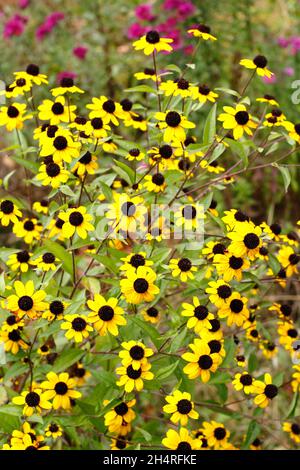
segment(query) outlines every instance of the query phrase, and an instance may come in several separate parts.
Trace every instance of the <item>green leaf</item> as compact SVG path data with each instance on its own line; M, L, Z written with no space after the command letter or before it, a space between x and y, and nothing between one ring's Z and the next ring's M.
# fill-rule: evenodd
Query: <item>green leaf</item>
M107 201L111 201L112 199L112 191L110 187L105 183L103 181L99 181L100 186L104 196Z
M11 434L13 430L18 429L19 429L20 425L20 417L9 414L3 412L5 411L0 410L1 415L0 416L0 429L6 433Z
M228 383L231 379L231 377L229 373L225 372L216 372L215 374L211 375L211 380L210 378L209 384L221 384ZM222 365L223 367L223 364Z
M113 168L118 175L125 180L131 185L134 183L135 178L135 174L133 170L127 165L121 162L114 159L114 161L116 165L113 166Z
M233 338L227 338L225 341L225 347L226 355L224 360L222 364L222 367L226 367L230 365L231 365L233 359L235 354L236 348L236 346Z
M294 394L293 399L287 413L286 419L289 419L295 416L295 413L296 411L299 398L299 391L296 391Z
M258 367L258 363L257 354L255 353L251 353L249 357L248 364L248 370L250 374L254 372Z
M151 442L152 440L152 435L148 432L142 428L141 428L137 426L135 427L135 431L141 434L144 438L146 442Z
M68 185L61 185L59 188L60 192L70 197L75 197L76 195L71 189Z
M38 174L39 164L35 162L31 162L30 160L25 160L25 159L14 156L12 156L13 160L20 165L25 168L29 170L34 174Z
M284 185L285 192L287 192L289 186L291 182L291 176L288 168L284 166L281 166L275 163L273 163L272 166L275 166L280 172L282 176Z
M75 363L80 360L80 359L85 353L85 351L77 349L69 349L64 351L60 354L55 362L53 367L53 371L58 373L65 370L71 366Z
M134 323L147 333L156 347L160 347L161 341L160 335L156 329L151 325L147 323L139 318L135 317L131 317L131 321Z
M178 365L179 363L179 359L178 361L160 369L158 373L156 374L155 379L159 381L162 381L166 379L174 372Z
M175 336L173 340L171 340L170 352L172 353L177 351L184 343L183 342L185 337L187 333L187 329L185 328L183 328L181 332Z
M249 425L248 428L246 437L245 442L242 447L244 449L248 449L249 447L252 443L258 436L261 430L260 425L254 420L252 420Z
M126 92L132 93L133 92L150 93L156 93L156 90L153 88L147 85L137 85L137 86L123 90Z
M227 401L228 397L228 391L227 386L223 383L219 383L221 384L216 384L217 391L220 398L223 403L225 403Z
M214 91L220 91L231 95L236 97L240 97L240 95L237 91L227 88L222 87L218 87L214 89L216 90Z
M217 106L218 105L214 104L211 109L208 115L204 126L203 137L203 143L206 144L212 143L214 139L214 137L216 133L216 112Z
M242 161L244 166L244 168L248 167L248 148L241 142L236 141L232 139L225 139L226 141L229 145L233 153L238 155Z
M72 255L62 246L58 243L50 240L45 240L44 242L44 246L46 247L49 252L53 253L56 257L62 261L63 268L70 274L73 275Z
M269 260L269 264L275 276L280 271L281 267L281 266L279 262L275 256L271 253L270 252L268 256Z

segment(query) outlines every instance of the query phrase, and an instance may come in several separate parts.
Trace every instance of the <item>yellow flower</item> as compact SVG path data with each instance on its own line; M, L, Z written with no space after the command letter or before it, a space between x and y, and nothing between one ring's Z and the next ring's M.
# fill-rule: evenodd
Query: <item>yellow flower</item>
M149 55L155 52L159 52L164 51L171 52L173 49L170 43L172 43L174 39L166 38L162 38L158 32L154 30L150 30L147 34L143 36L138 40L133 43L133 47L137 50L143 50L145 55Z
M128 303L137 304L144 302L151 302L160 290L154 283L156 279L156 274L150 267L139 266L136 271L132 270L127 270L127 278L121 280L120 283L121 290L125 298Z
M81 392L74 390L76 384L74 379L69 378L69 374L64 372L59 374L50 371L47 375L48 380L41 383L41 388L46 391L42 395L48 400L54 400L52 405L54 410L61 408L67 410L71 408L71 399L81 398Z
M264 376L264 381L255 380L253 384L253 391L256 395L254 399L254 403L260 407L265 408L270 402L272 400L278 395L278 387L272 383L272 376L267 372Z
M45 74L41 74L39 68L36 64L29 64L26 69L26 71L13 72L16 78L16 79L23 78L28 79L37 85L46 84L48 83L47 77Z
M141 312L145 321L146 321L153 324L157 324L159 321L161 316L157 308L155 307L150 307L147 309L145 309Z
M240 257L235 256L229 252L225 254L218 254L214 256L213 263L216 267L216 269L219 275L222 276L225 282L228 282L235 278L240 282L242 278L242 272L250 267L250 263L247 259Z
M117 367L116 372L121 378L117 381L117 385L124 388L125 392L130 393L135 389L137 391L141 391L144 386L143 380L151 380L155 377L151 371L150 373L151 365L149 362L141 363L139 368L135 369L130 365L126 367L125 366Z
M24 251L20 251L17 253L10 255L6 264L10 267L12 271L17 271L19 268L21 272L27 272L30 264L33 264L30 259L31 254L33 253L30 253L26 250L22 250Z
M175 390L172 395L169 395L165 398L168 404L163 407L163 411L167 413L171 413L172 415L170 419L174 424L178 423L183 426L186 426L188 422L188 418L194 419L198 419L199 415L194 409L194 404L191 400L191 396L190 393L184 392L178 391L180 390Z
M124 434L124 429L127 430L125 425L124 427L124 421L128 425L134 420L136 415L132 408L135 405L136 401L135 399L128 401L122 401L104 415L105 424L108 428L109 432L118 434L122 436L123 435L127 434L127 432ZM109 402L104 405L108 406Z
M40 153L40 157L46 157L50 155L52 156L54 162L59 164L63 161L69 163L75 158L79 157L79 153L81 145L79 142L74 141L71 133L66 129L60 129L56 131L53 139L48 139L42 146Z
M244 371L245 372L235 374L233 382L232 381L234 388L238 391L243 390L245 394L249 394L253 392L253 385L252 385L254 380L253 378L248 372Z
M179 79L174 81L172 80L168 80L164 82L162 82L159 88L164 92L165 96L181 96L182 98L186 98L190 96L191 96L191 86L189 82L185 79L183 78L179 78Z
M62 233L65 238L71 238L76 232L80 238L85 239L87 236L87 232L94 230L94 226L90 223L93 219L92 215L86 213L86 208L83 206L79 206L81 207L69 209L65 212L59 213L59 218L64 221L62 228Z
M51 89L51 92L54 97L68 93L83 93L85 92L78 87L74 85L74 80L70 77L63 77L60 82L60 86Z
M280 106L274 97L274 96L267 94L263 95L265 96L256 99L257 102L260 102L270 104L272 106Z
M10 331L4 331L3 326L5 327L6 326L2 325L2 330L0 330L0 338L1 340L4 344L4 348L6 352L10 352L13 354L17 354L20 348L24 350L28 350L29 346L22 338L21 335L21 331L22 327L20 328L14 329ZM19 324L20 326L20 321Z
M11 221L13 224L19 221L18 217L22 217L22 213L15 204L15 203L10 200L4 199L0 201L0 222L2 226L7 227Z
M215 373L221 361L219 356L215 353L210 353L210 348L206 342L206 341L199 339L195 339L193 343L188 345L193 352L188 352L183 354L182 358L189 363L183 368L184 374L187 374L190 379L194 379L201 376L201 380L205 383L209 381L211 372Z
M250 260L254 260L259 251L259 249L262 245L261 234L262 236L262 231L260 227L256 226L252 223L248 222L238 226L239 227L235 227L234 231L228 233L227 237L232 240L229 249L236 257L241 257L248 256Z
M160 129L165 129L164 134L164 142L170 142L175 141L184 142L186 138L185 128L186 129L196 128L195 124L187 120L185 116L181 115L176 111L168 111L164 112L157 112L154 117L159 121L158 125Z
M218 311L218 316L221 318L227 318L227 323L229 326L234 325L241 326L248 319L249 315L249 311L246 306L247 301L248 301L246 297L242 297L238 292L234 292L228 300L227 304L224 304Z
M148 175L144 178L145 184L144 182L144 186L147 190L147 191L156 193L163 192L166 188L165 178L163 174L157 172L153 175Z
M188 258L174 259L174 258L170 260L169 264L169 268L171 269L173 278L174 277L178 277L179 276L181 281L185 282L189 279L194 279L194 277L193 272L197 271L197 269Z
M17 237L22 238L24 239L25 243L30 244L35 240L39 240L40 238L40 233L43 229L43 227L35 218L29 219L30 218L26 218L21 221L19 221L15 223L13 228L13 232Z
M207 85L204 84L200 85L196 86L192 86L191 89L191 95L193 99L197 100L201 103L205 103L208 101L214 103L219 96L219 95L210 89Z
M300 255L296 254L292 247L283 247L279 250L278 255L278 260L283 268L285 269L286 274L287 278L293 276L293 274L298 274L298 269L297 264L298 264L300 260Z
M210 294L209 296L209 300L215 305L219 308L225 307L227 306L232 294L232 290L230 286L222 280L217 280L219 281L212 281L208 283L208 287L206 289L206 293Z
M88 319L93 325L95 329L99 332L100 336L103 336L110 332L114 336L118 336L118 326L122 325L126 325L126 320L123 315L124 315L124 311L118 304L118 299L112 297L107 300L99 294L95 294L93 300L88 300L87 303L88 307L93 311L88 315Z
M63 184L67 182L69 177L69 171L65 169L62 165L54 162L50 161L46 164L42 164L39 169L39 173L36 175L37 180L41 181L43 186L51 186L55 189L59 188Z
M22 129L24 121L32 118L32 115L25 115L26 109L26 105L19 103L12 103L9 107L3 106L0 109L0 126L6 126L7 131L12 131L15 129Z
M46 437L50 437L53 439L57 439L57 438L62 436L63 432L61 426L56 423L51 422L46 428L45 431L45 435Z
M45 215L47 215L49 211L49 202L45 199L40 200L42 201L37 201L33 203L32 207L36 212L41 213Z
M252 119L251 115L247 112L246 107L242 104L237 104L235 108L228 106L223 106L224 113L221 113L218 118L219 121L223 122L223 128L233 130L233 136L236 141L241 138L245 132L249 135L253 134L251 129L256 128L257 126Z
M300 427L297 423L293 422L294 423L284 422L282 426L282 428L284 431L289 433L290 437L295 443L299 444L300 442Z
M146 68L142 71L144 72L138 72L134 74L134 77L138 80L143 80L150 79L155 82L156 82L156 80L160 81L160 80L159 76L156 76L155 71L154 69L150 68Z
M41 414L43 409L50 410L52 407L51 403L48 401L48 397L43 393L41 389L35 387L31 390L27 391L23 391L20 396L15 397L11 400L17 405L23 405L23 415L30 417L34 413Z
M86 107L92 111L88 114L90 119L97 118L101 118L104 124L109 124L110 122L116 126L120 125L119 124L119 119L124 119L124 112L121 107L120 103L114 101L102 95L100 98L92 98L92 104L88 104Z
M204 435L206 438L210 447L212 447L217 450L221 448L225 445L226 445L228 439L230 435L229 431L227 431L222 423L219 423L215 421L210 421L212 422L203 422L203 431Z
M50 270L56 271L56 267L55 262L59 262L59 261L52 253L48 252L46 252L33 261L32 260L32 264L36 265L38 268L47 273Z
M246 68L251 69L255 69L257 74L262 77L266 77L268 78L272 77L273 74L267 67L268 62L265 56L261 55L257 55L253 60L249 59L243 59L240 61L240 65L244 66Z
M209 320L214 318L213 314L209 312L206 306L202 305L197 297L193 297L193 304L186 303L182 303L183 310L181 315L185 317L190 317L187 323L187 327L191 329L193 328L196 334L199 334L203 328L210 328L210 324Z
M199 439L193 439L186 428L180 428L178 432L172 429L169 429L166 434L166 437L162 439L162 444L169 449L178 451L183 454L188 453L192 450L199 450L201 443Z
M72 314L68 314L64 316L64 321L61 325L61 329L66 330L65 337L70 340L74 339L76 343L79 343L86 339L93 330L93 328L87 323L87 319L85 316L76 314L70 315Z
M153 349L145 347L143 343L132 340L129 341L121 343L123 350L119 351L119 356L122 360L122 365L126 366L132 365L132 368L136 370L139 369L141 363L147 363L147 358L153 355Z
M21 318L25 315L32 319L34 319L41 316L41 312L47 308L47 304L44 300L47 294L42 290L38 290L35 292L33 280L28 280L25 285L20 281L15 281L14 284L15 294L10 295L6 300L6 305L8 309L16 315Z
M72 171L76 174L81 177L87 174L95 174L95 172L98 168L97 158L96 156L91 154L92 153L88 151L82 156L81 156L72 169Z
M192 36L200 38L206 41L209 40L213 41L217 40L217 38L211 34L211 28L208 26L204 24L200 24L193 28L188 30L188 33L194 35Z
M66 105L65 99L63 96L59 96L53 101L47 99L43 100L42 104L38 108L39 113L38 116L42 121L50 121L50 125L56 125L62 122L66 123L70 122L74 120L76 116L74 112L76 110L76 106L72 105L70 106Z
M135 270L140 266L149 266L154 265L152 261L146 259L146 253L144 252L137 252L139 253L134 253L130 254L126 257L121 259L124 263L120 268L121 271L125 271L134 269Z
M139 196L135 196L131 197L124 193L114 193L114 202L110 204L108 210L105 214L106 218L111 221L111 223L115 229L125 231L123 232L135 233L139 228L143 228L145 221L145 217L147 212L147 208L144 202L144 199Z

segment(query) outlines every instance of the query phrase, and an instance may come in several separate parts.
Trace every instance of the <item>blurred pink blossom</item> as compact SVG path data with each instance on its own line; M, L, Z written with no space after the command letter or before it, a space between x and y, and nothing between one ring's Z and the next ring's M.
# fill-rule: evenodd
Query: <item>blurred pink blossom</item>
M195 7L192 2L187 1L185 1L181 3L178 8L178 12L181 16L183 19L188 17L194 14L195 12Z
M128 28L127 33L127 37L130 39L136 39L142 36L146 33L148 29L146 27L142 26L138 23L134 23Z
M286 67L283 69L283 73L288 76L293 76L295 72L294 68L292 67Z
M274 74L270 77L263 77L263 81L267 84L272 84L277 82L277 78L275 74Z
M281 37L280 36L277 40L278 45L283 48L287 48L290 43L290 42L289 38Z
M18 14L16 14L8 20L5 24L4 27L3 36L6 40L7 39L13 36L19 36L23 34L25 27L25 26L28 21L28 17L23 16Z
M143 21L153 21L154 17L152 13L152 6L149 4L142 4L138 6L137 6L135 10L135 14L137 18Z
M39 40L43 40L45 36L49 34L54 28L57 24L59 22L64 19L64 13L60 12L53 12L45 18L44 22L37 28L36 33L36 38Z
M165 0L164 5L163 3L163 8L167 10L177 9L180 5L183 2L180 0Z
M73 49L73 55L79 59L82 60L84 60L86 55L88 51L88 48L84 46L78 46Z
M69 71L62 71L57 74L56 79L57 83L60 84L61 80L65 78L69 78L74 79L77 77L77 74L73 72Z
M19 6L21 9L25 9L29 6L30 2L30 0L19 0Z

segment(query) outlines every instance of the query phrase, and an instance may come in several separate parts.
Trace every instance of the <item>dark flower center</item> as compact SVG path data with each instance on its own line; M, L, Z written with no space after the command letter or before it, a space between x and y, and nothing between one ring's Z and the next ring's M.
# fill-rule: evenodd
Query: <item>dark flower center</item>
M253 380L253 379L250 374L245 374L241 376L240 379L241 384L245 386L250 386L252 384Z
M191 261L187 258L183 258L179 260L178 265L179 269L183 272L187 272L191 269L192 265Z
M195 307L194 312L194 316L199 320L205 320L203 319L207 318L209 312L208 311L207 307L199 305L200 306Z
M294 434L299 435L300 433L300 428L298 424L294 423L291 425L291 429L293 433Z
M144 266L145 264L145 260L144 256L143 256L139 254L134 254L131 258L129 264L136 268L140 266Z
M59 136L55 138L53 144L56 149L61 151L67 148L68 144L67 139L63 136Z
M223 440L226 436L226 432L224 428L222 427L217 427L214 431L214 437L218 440Z
M289 261L291 265L295 265L298 264L299 260L300 262L300 256L295 254L296 253L291 254L289 257Z
M69 219L70 224L77 227L78 226L79 226L83 223L84 219L82 214L79 211L75 211L70 214Z
M141 278L137 278L134 282L134 286L133 284L134 289L137 293L142 294L148 291L149 284L146 279Z
M191 450L192 449L191 444L185 441L181 441L178 445L176 450L183 454L185 453L189 453Z
M159 42L160 40L160 36L158 32L153 30L150 30L146 35L146 41L151 44L155 44Z
M15 106L11 105L8 108L7 113L8 117L12 118L16 118L19 114L19 111Z
M60 86L66 88L70 88L74 86L74 82L72 78L70 77L63 77L60 82Z
M72 328L77 332L81 332L85 330L87 324L85 320L82 318L80 317L76 317L72 322Z
M54 263L55 259L55 256L51 253L46 253L44 254L43 254L42 258L44 263L49 264Z
M180 160L178 164L178 168L182 171L186 171L189 170L190 166L190 161L186 158L184 158Z
M151 68L145 68L144 70L144 74L150 76L154 75L155 74L155 70Z
M50 125L49 127L48 125L47 131L47 135L49 138L53 138L58 129L58 126L54 125Z
M258 336L258 331L256 329L252 329L250 332L250 334L253 338L257 338Z
M81 125L85 125L87 123L87 119L86 118L81 116L77 116L75 119L75 123Z
M49 351L49 347L46 345L42 345L40 349L41 349L42 352L46 352Z
M176 128L175 127L179 126L179 125L181 121L181 116L175 111L171 111L167 113L165 120L168 126L172 127Z
M226 248L223 244L219 243L218 243L214 245L213 250L212 249L213 254L224 254L226 250Z
M246 125L249 120L249 114L245 111L238 111L235 115L236 122L240 125Z
M219 353L221 351L222 345L220 341L216 340L213 340L209 341L208 345L210 348L210 352L211 354L215 353Z
M165 180L164 176L160 173L157 173L152 176L152 181L155 185L159 186L163 185Z
M292 338L296 338L298 335L298 333L296 329L291 328L291 330L290 328L287 332L288 336Z
M104 111L106 111L108 113L114 113L116 109L116 108L115 104L113 100L109 99L110 100L105 101L102 106Z
M263 256L267 256L268 254L268 249L266 247L262 246L259 250L259 253Z
M230 287L226 285L222 285L217 288L217 290L218 296L222 299L226 299L230 297L232 293L232 291Z
M59 395L65 395L68 391L68 387L66 383L64 382L57 382L54 388L55 392Z
M209 320L211 326L212 327L208 330L212 332L216 332L220 329L221 325L219 320L217 319L211 319L213 320Z
M192 409L192 405L190 401L186 399L181 399L177 404L177 409L180 414L185 414L183 415L189 414Z
M191 220L195 218L197 214L196 208L190 205L186 205L182 210L182 216L187 220Z
M59 428L57 424L53 423L51 425L50 423L49 430L50 432L55 433L59 430Z
M159 148L159 154L160 154L162 158L167 159L171 158L171 157L173 153L172 147L168 145L164 145Z
M144 355L144 350L141 346L135 345L130 349L129 353L132 359L136 360L140 360L143 359Z
M60 115L64 113L64 108L62 104L58 102L57 102L55 103L54 103L51 109L52 109L53 114L58 115Z
M259 68L265 68L268 62L265 56L261 55L257 55L253 60L254 64Z
M23 78L19 78L21 79L16 80L16 84L18 87L22 87L26 85L26 80Z
M128 217L132 217L135 213L136 212L136 208L135 204L129 201L130 202L124 202L121 207L121 211L123 214L124 215Z
M182 78L177 81L177 88L180 89L185 90L189 88L189 82L186 80Z
M207 96L210 92L210 88L208 86L204 85L199 85L198 87L199 93L205 96Z
M79 162L85 165L86 165L90 163L92 159L92 155L91 152L87 151L79 160Z
M117 439L115 445L118 448L116 449L122 450L126 448L126 441L123 439Z
M287 304L284 304L280 306L280 310L283 315L287 317L291 315L292 311L291 306Z
M114 311L112 307L108 305L103 305L105 306L100 307L98 311L98 315L101 320L104 321L111 321L114 316Z
M237 211L234 216L235 220L240 222L249 221L249 217L247 215L240 211Z
M206 370L210 369L213 364L213 362L212 358L208 355L201 355L198 360L198 364L201 369Z
M140 377L142 373L142 369L140 368L137 370L133 369L133 368L131 365L127 367L127 376L131 379L135 380L139 378Z
M276 235L279 235L281 233L281 229L282 230L280 225L275 223L271 225L270 224L270 228L272 232Z
M39 67L37 65L33 64L29 64L27 67L26 72L30 75L35 76L39 75Z
M9 326L15 325L17 323L17 319L16 319L15 315L11 315L7 317L6 322Z
M204 24L199 24L197 27L198 30L203 33L209 34L211 30L212 29L208 26Z
M4 214L11 214L14 210L14 204L9 200L5 200L1 202L0 209Z
M295 131L299 136L300 134L300 123L296 124L295 123L294 129L295 127Z
M122 416L124 416L128 411L128 405L124 402L122 402L114 407L114 411L115 411L117 415Z
M230 308L232 312L237 314L241 312L243 309L243 305L244 305L242 301L238 299L233 299L230 303Z
M19 331L18 330L14 330L8 333L8 335L9 340L10 340L14 342L18 342L20 340L21 336Z
M59 175L61 170L59 165L53 162L54 163L51 163L47 164L45 169L48 176L52 178L53 178Z
M91 124L93 128L97 130L98 129L102 129L103 127L103 120L100 118L96 118L98 117L91 119Z
M265 386L264 394L265 394L267 398L272 399L277 396L278 392L278 387L273 384L269 384Z
M248 233L244 238L244 243L247 249L254 249L258 247L259 243L259 237L254 233Z
M240 269L243 265L243 259L239 257L231 256L229 260L229 264L232 269L236 270Z
M56 228L61 229L64 223L64 221L62 219L58 218L55 223L55 227L58 227Z
M129 153L130 155L134 157L138 157L140 153L140 150L136 148L132 149L129 151Z
M151 308L147 309L147 312L148 316L152 317L154 318L158 316L158 310L154 307L149 307Z
M37 393L32 391L33 392L30 392L26 395L25 400L26 404L30 407L35 407L39 405L40 401L40 397Z
M29 232L34 230L34 225L32 221L31 220L27 220L23 225L23 226L26 231L30 231Z
M32 298L27 295L23 295L25 296L20 297L18 301L18 305L20 309L24 311L28 311L32 309L33 305L33 301Z
M123 99L120 103L122 107L123 110L128 112L129 111L132 109L133 103L128 99Z

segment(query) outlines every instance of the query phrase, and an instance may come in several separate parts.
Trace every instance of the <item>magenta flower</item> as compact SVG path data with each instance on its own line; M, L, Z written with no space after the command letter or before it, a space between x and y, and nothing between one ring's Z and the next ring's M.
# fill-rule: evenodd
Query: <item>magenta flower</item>
M57 83L60 84L62 79L66 78L70 78L74 80L77 76L77 74L73 72L69 71L62 71L57 74L56 79Z
M277 40L278 45L283 48L287 48L290 43L290 42L289 38L281 37L280 36Z
M177 9L180 5L183 2L180 0L165 0L164 5L163 3L163 8L167 10Z
M44 22L37 28L36 33L36 38L39 40L43 40L45 36L49 34L60 21L64 19L64 14L61 12L53 12L45 18Z
M19 36L23 34L28 18L24 16L16 14L8 20L5 24L4 27L3 36L6 40L7 39L13 36Z
M277 78L275 74L274 74L270 77L268 77L266 76L261 79L267 84L272 84L277 82Z
M283 69L283 73L288 76L293 76L295 72L294 68L292 67L286 67Z
M30 0L19 0L19 6L21 9L25 9L29 6L30 2Z
M178 7L178 12L182 18L183 19L185 19L195 13L195 7L192 2L187 1L183 1Z
M84 60L86 55L88 51L88 48L84 46L78 46L74 48L73 49L73 55L79 59L82 60Z
M152 6L148 4L144 4L137 6L135 10L135 14L137 18L143 21L151 21L155 18L154 17L152 13Z
M145 34L148 30L149 29L137 23L134 23L128 28L127 33L127 37L130 39L135 39L139 38Z

